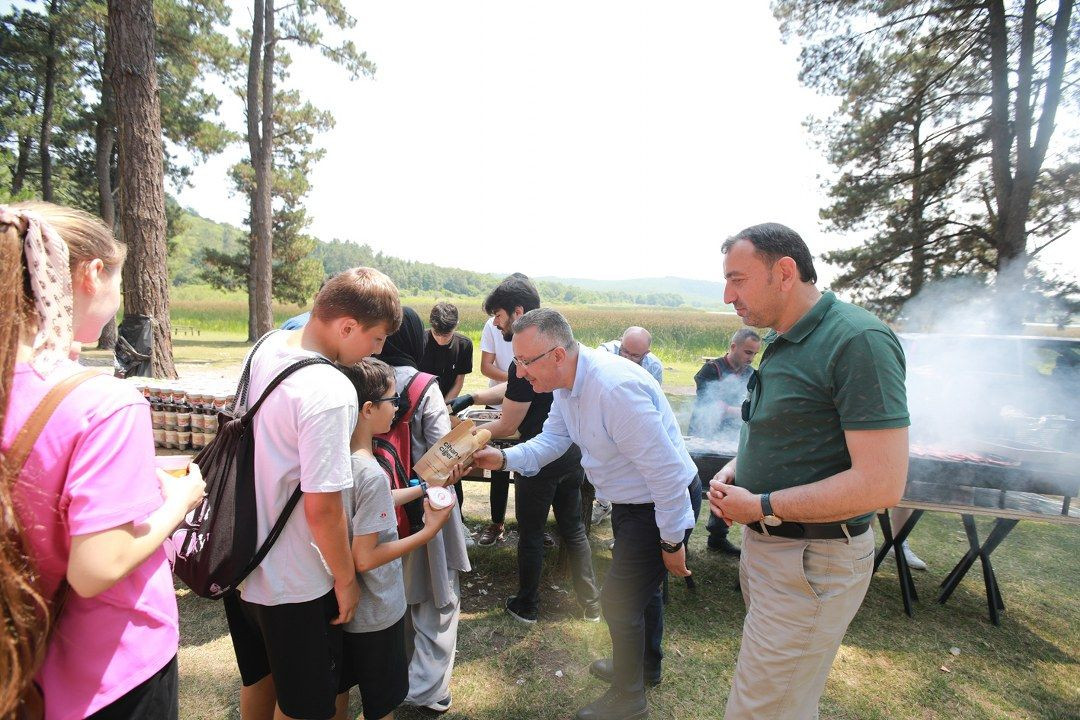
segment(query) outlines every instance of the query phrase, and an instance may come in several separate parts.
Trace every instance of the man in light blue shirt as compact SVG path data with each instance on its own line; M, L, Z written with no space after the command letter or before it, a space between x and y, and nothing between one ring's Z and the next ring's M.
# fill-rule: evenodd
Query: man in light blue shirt
M697 470L685 448L675 415L655 379L639 366L606 353L579 346L566 319L554 309L542 308L528 312L512 324L516 371L531 383L536 392L553 392L554 400L541 434L508 450L485 448L474 456L477 467L511 470L527 477L564 453L573 442L581 448L582 464L599 493L612 501L616 546L600 600L612 640L613 658L595 661L589 671L612 684L606 695L578 711L577 720L609 720L645 717L647 710L643 686L660 682L663 613L661 586L667 572L686 578L685 539L695 522L688 489L696 478Z
M614 340L601 344L598 348L627 359L641 366L655 378L658 384L663 384L663 364L651 351L651 334L644 327L632 326L625 330L620 340Z

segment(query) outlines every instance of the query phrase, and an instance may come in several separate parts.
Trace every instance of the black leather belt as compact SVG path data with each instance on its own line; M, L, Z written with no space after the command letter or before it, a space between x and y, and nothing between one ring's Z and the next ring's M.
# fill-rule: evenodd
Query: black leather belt
M843 539L849 536L856 537L867 531L871 523L846 524L847 534L844 530L844 523L808 523L784 522L776 526L766 526L766 531L762 529L760 522L753 522L746 526L752 530L761 534L797 539Z

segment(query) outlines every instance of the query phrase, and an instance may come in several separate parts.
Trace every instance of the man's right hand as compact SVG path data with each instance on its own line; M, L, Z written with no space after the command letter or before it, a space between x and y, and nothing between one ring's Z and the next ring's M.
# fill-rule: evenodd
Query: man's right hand
M335 583L334 590L339 611L338 616L331 621L331 625L345 624L351 621L355 613L360 597L360 588L354 574L343 583Z
M450 414L456 414L469 407L474 404L474 400L472 394L465 394L457 397L447 403Z
M473 465L482 469L491 470L497 470L501 469L503 462L503 456L502 452L495 448L487 446L473 454Z
M719 471L716 474L710 483L710 488L716 483L727 485L733 484L735 477L735 466L733 462L729 462Z
M735 463L734 460L727 463L714 477L710 483L710 488L707 495L712 513L730 527L733 521L725 515L721 509L719 503L724 497L720 490L713 489L722 486L729 486L733 484L735 477Z

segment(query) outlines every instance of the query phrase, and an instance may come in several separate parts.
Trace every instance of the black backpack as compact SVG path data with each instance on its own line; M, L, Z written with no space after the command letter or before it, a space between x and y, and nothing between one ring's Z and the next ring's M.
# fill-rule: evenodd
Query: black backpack
M248 357L237 389L235 406L218 413L218 432L214 439L199 452L193 461L199 466L206 484L206 496L173 535L176 556L174 572L195 594L205 598L218 599L232 592L262 561L280 534L302 494L301 488L297 487L262 545L257 547L257 519L254 477L254 442L253 419L265 399L287 377L301 368L316 364L333 364L325 358L308 358L292 364L273 379L257 401L245 411L241 411L246 402L252 358L269 333L260 339Z

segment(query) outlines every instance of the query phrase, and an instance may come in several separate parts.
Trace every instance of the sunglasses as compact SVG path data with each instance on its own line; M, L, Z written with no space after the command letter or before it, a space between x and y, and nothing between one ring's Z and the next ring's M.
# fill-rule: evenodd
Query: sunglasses
M747 386L748 395L741 404L741 417L744 422L749 422L752 416L752 408L755 409L761 403L751 403L756 390L760 396L761 381L759 371L754 369L748 381Z
M375 404L383 402L387 402L391 403L395 407L399 407L401 402L401 398L400 394L396 394L391 396L376 399L371 401L374 405Z

